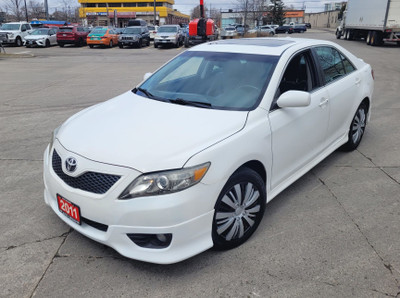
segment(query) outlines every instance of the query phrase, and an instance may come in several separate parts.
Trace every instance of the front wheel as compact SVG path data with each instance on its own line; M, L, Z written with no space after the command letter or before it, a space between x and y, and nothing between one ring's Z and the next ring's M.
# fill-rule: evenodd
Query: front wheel
M23 43L22 44L22 39L18 36L15 41L15 46L20 47L21 47Z
M228 181L222 190L215 205L215 213L213 218L212 233L212 237L215 249L225 250L234 248L244 243L254 232L257 228L263 216L266 202L266 195L265 184L261 177L254 171L248 168L242 168L235 172Z
M50 47L50 41L47 39L45 43L45 47Z
M352 151L356 149L360 143L364 134L367 120L367 114L368 112L367 107L365 103L361 103L357 110L353 119L350 126L349 131L348 138L348 142L343 145L340 149L340 150L345 151Z

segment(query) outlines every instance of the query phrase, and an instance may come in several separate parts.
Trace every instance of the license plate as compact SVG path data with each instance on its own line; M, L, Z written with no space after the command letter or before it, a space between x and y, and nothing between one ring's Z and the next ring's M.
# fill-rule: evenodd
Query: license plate
M80 210L79 206L76 205L61 196L62 195L57 194L57 198L59 210L69 218L79 225L81 224Z
M162 40L162 43L167 43L167 41L166 40Z
M63 34L63 36L68 36L65 34Z
M92 37L91 40L100 40L102 38Z

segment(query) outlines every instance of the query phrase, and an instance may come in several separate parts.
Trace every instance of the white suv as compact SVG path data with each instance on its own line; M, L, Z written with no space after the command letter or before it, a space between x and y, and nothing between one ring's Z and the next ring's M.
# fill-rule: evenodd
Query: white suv
M32 32L32 28L30 24L26 22L10 22L12 23L7 23L3 24L0 28L0 40L5 44L13 44L17 46L22 46L25 36Z

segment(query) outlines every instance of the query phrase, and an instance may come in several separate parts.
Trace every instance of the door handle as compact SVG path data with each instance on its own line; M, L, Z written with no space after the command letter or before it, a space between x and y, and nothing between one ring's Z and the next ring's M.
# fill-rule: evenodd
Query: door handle
M360 86L361 80L360 78L356 78L355 84L358 86Z
M329 99L327 98L321 98L319 105L321 107L325 106L329 101Z

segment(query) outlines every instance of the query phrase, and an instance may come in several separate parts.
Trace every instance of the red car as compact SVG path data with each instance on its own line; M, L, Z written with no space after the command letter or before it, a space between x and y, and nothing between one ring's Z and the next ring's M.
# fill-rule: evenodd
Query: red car
M86 42L87 36L89 32L84 29L83 27L77 26L64 26L59 28L59 30L57 34L57 42L60 47L62 47L66 44L73 44L76 46L83 46Z

